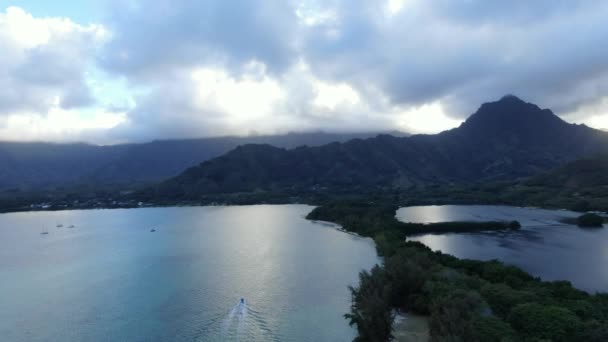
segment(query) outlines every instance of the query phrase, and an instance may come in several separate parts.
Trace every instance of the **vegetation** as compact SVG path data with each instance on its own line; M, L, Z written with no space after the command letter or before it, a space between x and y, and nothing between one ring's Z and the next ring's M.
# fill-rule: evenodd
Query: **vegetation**
M273 137L223 138L165 141L137 144L107 146L0 143L0 163L6 166L0 181L0 211L30 210L32 204L52 209L114 207L130 207L142 202L157 205L181 205L275 203L299 203L324 204L329 200L356 198L403 205L430 204L500 204L572 209L578 211L608 211L608 160L606 146L608 134L584 126L567 124L550 112L511 96L485 104L459 127L439 134L402 137L383 135L367 139L356 139L341 143L324 143L369 135L346 136L309 133ZM438 232L453 228L435 227ZM295 147L302 144L322 146ZM233 148L243 143L256 143Z
M205 192L200 190L210 184L197 184L197 167L177 178L173 178L160 185L151 187L144 184L132 183L127 187L119 184L111 185L85 185L60 188L43 192L8 189L0 192L0 212L30 210L32 204L47 203L52 209L131 207L141 202L159 206L170 205L246 204L269 203L273 204L292 203L305 203L323 205L339 201L365 202L380 206L396 206L447 204L495 204L552 208L565 208L580 212L593 211L608 211L608 156L575 161L547 173L540 174L528 179L513 181L496 181L477 183L464 183L411 185L407 190L383 188L365 183L336 183L329 186L323 186L295 181L287 187L267 189L256 188L255 191L229 192L230 188L221 188L222 192ZM248 155L247 159L255 160L250 149L239 149L236 157L238 161L244 155ZM233 183L249 184L245 177ZM231 177L218 171L217 177ZM246 165L239 169L252 169ZM436 225L437 233L443 229ZM420 227L428 231L429 227ZM474 223L466 226L473 227Z
M566 281L544 282L515 267L496 261L485 261L463 260L438 252L433 252L421 243L406 241L409 224L400 224L395 218L394 206L347 201L325 205L311 212L308 218L339 223L347 230L374 238L379 254L384 256L383 265L361 273L359 286L351 288L352 296L351 312L345 316L351 325L355 325L359 334L355 341L388 341L391 336L394 309L428 315L430 322L430 333L433 341L572 341L578 340L593 341L608 341L608 294L590 294L576 289Z
M596 214L591 213L587 213L582 215L577 218L577 222L578 226L583 227L602 227L602 226L604 222L604 218L603 217Z
M101 146L78 143L61 144L32 142L8 142L0 141L0 163L1 167L0 191L9 190L32 191L39 192L54 191L61 188L76 188L84 186L101 190L109 186L132 189L134 184L150 186L152 184L176 175L188 168L210 159L218 157L242 144L268 144L284 148L293 148L304 145L313 146L326 144L337 141L341 142L357 138L369 138L378 133L354 133L350 134L311 132L309 133L291 133L283 135L274 135L230 136L193 139L159 140L146 143L107 145ZM398 131L391 134L402 135Z
M221 156L204 162L185 171L179 175L149 189L146 194L150 199L172 198L180 200L196 200L206 194L284 191L297 188L301 193L325 189L329 191L349 189L354 193L360 188L384 192L409 190L415 187L425 187L435 184L468 184L475 182L516 181L593 154L606 152L608 134L588 127L566 123L550 111L513 97L506 97L498 101L484 104L459 127L434 135L415 135L408 137L398 137L383 135L363 140L357 139L342 143L333 143L320 146L286 149L265 145L243 145Z
M335 222L358 234L366 236L375 236L380 233L383 240L388 234L395 238L404 238L408 235L430 233L465 232L497 230L513 230L521 227L519 222L515 221L506 222L500 221L472 222L443 222L422 224L401 222L394 216L398 207L390 204L383 204L369 203L356 201L334 201L318 207L309 213L307 218L311 220L319 220Z
M304 203L325 205L340 200L374 204L374 206L396 206L455 204L486 204L564 208L580 212L593 211L608 211L608 183L605 176L608 172L608 156L575 161L549 172L540 174L528 179L509 181L489 181L478 183L457 182L449 184L442 183L412 184L405 190L398 188L388 188L364 182L343 183L338 182L322 186L314 182L304 184L299 180L289 181L289 188L280 186L270 189L257 188L253 191L218 193L213 191L205 192L200 190L211 185L199 182L198 167L156 187L150 187L135 194L135 198L140 201L164 205L186 202L196 204L222 203L229 204L271 203ZM242 150L238 153L247 155L246 160L257 160L253 151ZM251 185L248 178L238 178L243 190ZM257 169L256 165L244 165L238 169ZM217 177L230 177L218 171ZM240 161L242 156L231 156ZM439 233L442 228L435 227ZM217 187L223 191L227 188ZM262 175L266 172L258 170Z
M354 341L389 341L392 337L392 333L391 325L394 318L389 302L383 299L388 296L390 291L385 278L385 273L378 265L369 272L365 271L360 273L360 287L357 289L350 287L352 295L352 302L351 313L345 315L351 326L356 325L359 335Z

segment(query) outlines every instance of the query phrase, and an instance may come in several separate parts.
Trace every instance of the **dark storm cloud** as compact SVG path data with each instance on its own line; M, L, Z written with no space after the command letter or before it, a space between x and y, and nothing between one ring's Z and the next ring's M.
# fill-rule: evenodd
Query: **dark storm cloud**
M72 109L92 104L91 88L86 73L92 65L125 82L126 96L133 99L123 124L107 132L124 140L221 134L246 131L251 128L263 134L279 128L292 130L337 127L344 130L360 130L376 124L379 129L393 129L400 123L422 120L423 111L414 119L404 117L410 110L436 105L453 118L463 119L484 102L512 93L543 107L549 107L568 119L583 121L608 112L608 49L604 47L608 32L608 3L593 1L492 1L406 0L390 11L389 1L353 0L272 0L130 1L107 0L109 9L100 24L108 33L100 50L94 43L93 29L71 24L69 34L59 32L51 36L50 43L25 48L0 25L0 44L6 47L0 57L0 101L0 113L13 113L20 110L44 112L59 98L61 107ZM239 102L248 97L253 83L269 80L280 89L280 100L265 99L275 107L261 113L252 111L240 114L226 111L226 101ZM326 102L352 91L356 100L319 106L317 97L321 89L327 89ZM194 73L201 70L218 71L220 79L193 80ZM109 82L100 94L123 93L122 89ZM231 93L209 95L209 89ZM114 106L111 96L103 105ZM439 114L438 120L454 123Z
M563 114L573 111L583 105L600 101L607 93L608 50L603 46L608 33L608 4L586 1L514 1L506 2L472 1L405 1L402 9L391 14L386 2L358 0L300 1L157 1L154 6L135 6L124 10L121 3L116 3L116 17L107 23L115 36L100 58L104 67L137 80L155 79L155 88L150 99L142 98L130 115L150 132L157 134L169 126L174 136L181 130L188 135L197 124L201 132L213 131L217 125L221 127L221 113L210 113L191 104L191 97L197 96L193 83L188 81L187 72L195 67L208 66L222 68L237 77L243 73L243 66L252 60L261 61L277 81L287 88L285 80L296 64L303 62L308 65L311 77L328 82L349 84L359 92L365 105L352 111L368 111L362 117L369 121L359 123L363 127L394 107L410 108L436 102L441 102L446 113L457 118L465 118L482 103L513 93ZM278 110L288 110L295 120L305 117L312 126L322 128L334 121L330 113L314 114L315 109L288 90L288 103ZM180 82L162 81L170 74L180 74ZM167 121L166 111L176 119ZM388 103L380 101L378 97L388 99ZM349 114L335 112L336 117ZM211 115L213 123L206 119Z
M244 0L227 1L219 0L193 1L180 1L160 0L153 3L137 2L126 7L123 1L114 2L106 24L114 34L112 42L108 45L99 59L102 65L108 69L128 76L162 77L162 72L168 72L178 68L186 68L194 65L221 65L235 70L251 60L261 61L272 70L280 71L288 65L294 57L293 34L294 24L296 20L294 11L289 2L281 0L260 1Z
M451 1L407 1L403 9L388 19L378 3L370 5L369 1L334 1L333 7L339 18L308 32L306 48L303 52L316 71L329 78L348 79L361 87L370 83L380 87L394 104L417 105L435 100L442 100L449 104L447 111L461 117L469 114L480 103L514 92L528 99L552 106L558 111L565 112L592 98L605 97L608 66L608 50L603 42L608 35L608 7L606 3L590 2L541 1L537 2L520 1L506 2L468 1L464 3ZM588 84L596 84L595 90L589 89Z

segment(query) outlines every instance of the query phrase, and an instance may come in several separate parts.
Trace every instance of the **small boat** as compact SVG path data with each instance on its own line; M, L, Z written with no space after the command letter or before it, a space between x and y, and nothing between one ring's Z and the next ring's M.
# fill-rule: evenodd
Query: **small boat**
M74 228L75 226L74 225L70 225L70 226L67 227L69 228Z
M56 227L59 228L63 227L63 224L57 224Z
M154 228L149 231L151 232L156 232L156 228L155 230Z
M50 233L47 231L43 231L39 234L43 235L47 235Z

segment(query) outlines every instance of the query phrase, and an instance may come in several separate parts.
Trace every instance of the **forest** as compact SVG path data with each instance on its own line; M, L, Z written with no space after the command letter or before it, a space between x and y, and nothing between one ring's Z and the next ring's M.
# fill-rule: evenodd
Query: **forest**
M608 341L608 294L590 294L575 288L567 281L546 282L530 275L517 267L506 265L498 261L478 261L461 259L439 252L434 252L421 243L407 241L409 224L396 221L394 207L366 203L341 202L319 207L311 212L308 218L338 223L345 229L374 239L379 255L383 256L383 264L360 273L358 286L350 288L352 299L351 311L344 316L359 332L355 341L386 341L392 339L392 324L396 312L410 312L429 316L431 340L439 341ZM469 223L443 224L454 232ZM511 229L509 222L503 229ZM469 229L482 229L481 225Z

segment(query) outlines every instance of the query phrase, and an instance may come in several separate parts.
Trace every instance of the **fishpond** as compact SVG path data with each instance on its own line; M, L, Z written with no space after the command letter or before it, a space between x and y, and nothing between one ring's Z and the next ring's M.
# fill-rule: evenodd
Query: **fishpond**
M551 210L502 206L466 205L445 205L443 206L417 206L401 208L397 211L397 218L402 221L423 223L457 221L478 221L517 220L522 224L522 229L517 231L499 231L475 233L426 234L410 237L410 240L419 241L433 249L462 258L485 260L498 259L506 263L518 266L528 272L545 280L567 280L577 287L590 292L608 292L608 229L602 228L583 229L576 226L562 223L563 219L576 217L581 214L563 210Z

